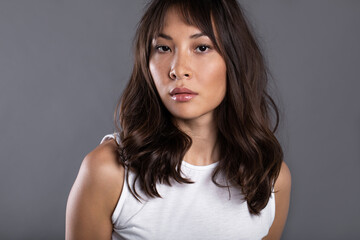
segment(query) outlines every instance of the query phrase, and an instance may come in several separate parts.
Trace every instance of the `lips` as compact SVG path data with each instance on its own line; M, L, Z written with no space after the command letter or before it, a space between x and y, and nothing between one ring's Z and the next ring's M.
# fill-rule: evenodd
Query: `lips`
M191 89L183 88L174 88L170 93L171 96L178 94L192 94L196 95L199 93L196 93L190 90Z
M194 92L189 89L185 88L174 88L174 89L170 91L171 98L176 101L181 102L185 102L189 101L194 98L194 97L198 95L198 93Z

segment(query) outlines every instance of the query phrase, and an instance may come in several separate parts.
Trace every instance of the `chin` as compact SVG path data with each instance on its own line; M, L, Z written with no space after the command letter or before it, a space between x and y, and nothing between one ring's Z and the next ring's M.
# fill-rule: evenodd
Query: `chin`
M170 112L174 118L178 120L187 121L204 119L213 119L213 110L209 110L211 111L198 112L200 111L170 111Z
M172 116L176 119L183 120L189 120L196 119L198 116L199 115L187 113L181 112L183 113L175 112L170 112Z

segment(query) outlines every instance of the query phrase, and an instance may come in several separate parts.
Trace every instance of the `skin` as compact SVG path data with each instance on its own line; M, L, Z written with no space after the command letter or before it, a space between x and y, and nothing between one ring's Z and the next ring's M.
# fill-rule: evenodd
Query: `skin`
M167 13L164 20L165 24L159 37L154 39L151 52L149 66L155 84L158 92L163 103L173 116L177 125L192 138L193 144L185 156L184 160L195 165L207 165L218 160L218 150L216 144L216 126L214 120L214 110L221 102L224 98L226 91L226 65L224 60L220 54L215 50L214 43L196 27L187 25L173 7ZM197 93L195 97L187 102L182 102L174 101L169 93L175 87L185 87Z
M153 40L153 49L151 54L149 67L159 94L164 104L174 117L176 124L192 138L193 143L183 160L195 165L207 165L220 159L216 141L216 130L212 112L221 102L225 95L226 85L226 65L220 54L213 48L213 44L207 36L198 36L194 39L194 34L201 34L200 30L193 26L186 25L174 9L170 9L165 18L165 25L162 32L166 38L160 37ZM113 140L107 140L98 146L85 157L82 163L77 177L69 195L66 212L66 239L111 239L112 227L111 216L121 195L125 175L123 167L117 161L116 149L118 144ZM283 163L274 187L276 192L275 197L276 207L275 218L268 234L264 239L269 240L280 239L287 217L290 199L291 177L288 167ZM186 87L199 94L188 102L175 102L169 95L169 91L175 87Z
M91 240L111 239L112 227L111 217L121 193L123 187L124 177L124 168L117 162L116 153L116 143L112 140L108 140L98 146L85 157L80 167L79 173L71 190L68 198L66 210L66 239L70 240L75 239L86 239Z

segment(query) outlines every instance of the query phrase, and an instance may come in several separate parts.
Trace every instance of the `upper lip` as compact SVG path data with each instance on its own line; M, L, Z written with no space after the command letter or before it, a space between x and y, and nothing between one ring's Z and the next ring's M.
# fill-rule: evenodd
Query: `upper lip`
M199 94L195 92L194 92L187 88L175 88L170 91L170 95L181 94Z

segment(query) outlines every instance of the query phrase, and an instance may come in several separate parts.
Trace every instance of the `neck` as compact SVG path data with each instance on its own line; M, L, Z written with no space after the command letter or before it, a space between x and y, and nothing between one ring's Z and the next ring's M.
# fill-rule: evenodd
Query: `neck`
M177 120L177 124L180 129L190 136L192 140L192 144L190 148L187 152L184 157L184 161L194 165L208 165L215 162L219 160L219 151L217 141L217 128L213 118L201 118L203 119L191 120Z

